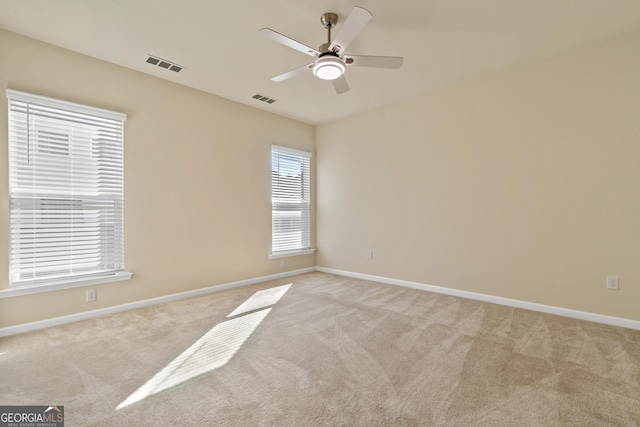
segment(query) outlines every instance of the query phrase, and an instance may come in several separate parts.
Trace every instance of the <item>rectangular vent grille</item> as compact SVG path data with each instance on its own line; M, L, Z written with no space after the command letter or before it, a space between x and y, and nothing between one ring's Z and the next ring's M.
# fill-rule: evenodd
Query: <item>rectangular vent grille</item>
M252 98L265 103L272 104L276 102L276 100L260 94L256 94L252 96Z
M183 70L185 67L163 59L149 55L147 55L145 62L177 73Z

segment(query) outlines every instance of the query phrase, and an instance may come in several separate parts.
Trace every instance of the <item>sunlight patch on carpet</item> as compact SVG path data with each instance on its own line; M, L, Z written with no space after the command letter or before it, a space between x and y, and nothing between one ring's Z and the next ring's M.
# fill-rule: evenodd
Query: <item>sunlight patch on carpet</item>
M259 291L234 310L228 317L237 316L215 326L160 371L153 377L115 408L118 410L201 375L226 365L265 318L271 310L270 306L276 304L289 288L291 284Z
M262 290L257 292L239 306L231 313L227 317L229 318L276 304L288 290L292 284Z

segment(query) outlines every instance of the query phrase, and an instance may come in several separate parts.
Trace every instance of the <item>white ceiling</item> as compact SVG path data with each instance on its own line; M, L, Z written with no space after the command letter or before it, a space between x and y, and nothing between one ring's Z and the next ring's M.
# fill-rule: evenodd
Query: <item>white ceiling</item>
M636 0L347 0L234 0L1 0L0 5L0 27L21 34L94 57L311 124L321 124L448 86L511 66L548 57L640 29L640 1ZM274 76L311 62L312 58L276 43L258 34L261 28L268 27L315 48L326 41L326 31L319 21L324 12L335 12L340 17L335 35L355 4L373 13L373 18L347 49L348 54L403 56L405 60L400 70L349 67L345 75L352 90L337 96L330 82L319 80L310 73L279 83L269 80ZM144 63L146 53L183 65L187 69L178 74ZM276 103L269 105L251 98L256 92L277 99Z

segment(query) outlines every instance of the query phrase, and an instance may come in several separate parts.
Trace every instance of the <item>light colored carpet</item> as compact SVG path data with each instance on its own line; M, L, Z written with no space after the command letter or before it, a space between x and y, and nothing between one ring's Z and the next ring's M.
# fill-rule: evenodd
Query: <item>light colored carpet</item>
M300 426L315 425L380 426L440 425L551 426L640 425L640 332L469 300L316 272L200 297L117 314L12 337L0 339L0 405L65 405L66 426L88 425L183 426Z

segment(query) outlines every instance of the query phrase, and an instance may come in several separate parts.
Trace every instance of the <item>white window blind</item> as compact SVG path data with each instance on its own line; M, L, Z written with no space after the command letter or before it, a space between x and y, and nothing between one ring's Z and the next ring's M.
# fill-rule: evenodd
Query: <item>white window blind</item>
M124 114L66 102L8 89L9 109L10 232L10 286L41 284L72 279L101 277L124 271L123 212L123 123L126 118Z
M272 254L300 251L310 249L310 161L311 153L278 146L272 146Z

